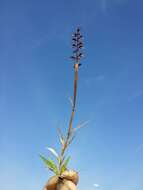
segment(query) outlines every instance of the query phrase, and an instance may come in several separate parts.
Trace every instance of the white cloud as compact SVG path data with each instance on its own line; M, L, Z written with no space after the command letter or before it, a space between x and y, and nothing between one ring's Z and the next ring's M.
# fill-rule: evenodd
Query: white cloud
M100 185L96 183L94 184L93 184L95 188L99 188L100 186Z

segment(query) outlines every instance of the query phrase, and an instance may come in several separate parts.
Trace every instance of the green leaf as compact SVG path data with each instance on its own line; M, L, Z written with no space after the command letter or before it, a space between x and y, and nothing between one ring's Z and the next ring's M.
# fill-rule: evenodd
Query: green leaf
M47 167L57 175L59 174L58 168L57 167L53 160L49 159L46 159L44 156L40 155L40 158L43 160Z
M55 156L58 161L59 163L60 161L60 159L58 153L52 148L48 148L50 147L46 148Z
M50 147L46 148L57 158L58 158L58 155L56 151L52 148L48 148Z
M48 148L50 147L47 148L57 159L59 163L59 156L57 152L52 148Z
M60 174L61 173L62 174L67 168L67 166L71 157L69 156L65 161L61 168Z

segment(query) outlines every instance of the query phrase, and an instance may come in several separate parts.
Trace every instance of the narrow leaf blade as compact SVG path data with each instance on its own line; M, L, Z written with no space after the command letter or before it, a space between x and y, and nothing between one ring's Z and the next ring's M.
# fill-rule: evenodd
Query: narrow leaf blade
M58 153L52 148L48 147L47 149L57 158L58 158Z
M44 156L40 155L40 158L44 161L45 165L57 175L58 175L59 172L57 167L53 160L49 159L46 159Z
M67 168L67 166L71 157L69 156L65 161L61 168L60 174L61 173L62 174Z

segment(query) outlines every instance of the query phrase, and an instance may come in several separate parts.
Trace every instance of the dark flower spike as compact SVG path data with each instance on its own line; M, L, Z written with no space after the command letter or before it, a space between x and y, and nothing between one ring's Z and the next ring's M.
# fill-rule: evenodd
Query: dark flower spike
M70 58L75 60L76 58L77 57L71 56Z
M72 52L74 53L78 53L79 49L77 49Z
M83 41L83 36L81 34L79 26L76 31L72 36L73 36L72 41L73 41L72 48L74 49L73 54L74 55L70 57L76 62L78 62L79 65L80 60L83 56L83 52L82 54L81 50L84 46L83 47L83 43L82 39Z
M77 41L77 39L76 38L72 38L73 41Z
M80 33L80 28L78 26L77 31L77 33Z
M72 47L76 47L76 44L72 44Z
M74 37L77 37L77 33L75 33L71 35Z

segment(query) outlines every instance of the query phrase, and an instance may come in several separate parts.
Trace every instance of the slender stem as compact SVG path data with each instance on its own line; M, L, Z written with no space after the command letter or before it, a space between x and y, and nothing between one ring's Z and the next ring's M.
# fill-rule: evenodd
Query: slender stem
M77 91L77 87L78 73L78 64L77 62L74 66L75 73L74 80L74 94L73 103L71 116L69 124L69 127L67 135L67 140L66 138L67 142L67 144L71 133L73 120L74 119L75 111L76 99Z
M78 75L79 63L75 63L74 66L74 87L73 102L71 116L69 122L69 126L67 134L64 145L62 148L60 156L61 160L60 164L59 165L59 170L61 167L64 154L69 142L71 133L72 133L72 126L75 114L76 99L77 93L77 87Z

